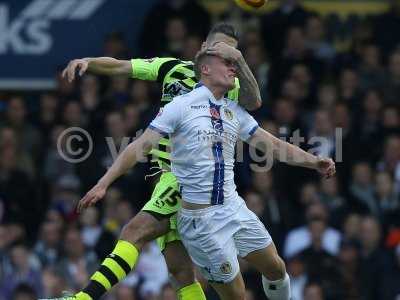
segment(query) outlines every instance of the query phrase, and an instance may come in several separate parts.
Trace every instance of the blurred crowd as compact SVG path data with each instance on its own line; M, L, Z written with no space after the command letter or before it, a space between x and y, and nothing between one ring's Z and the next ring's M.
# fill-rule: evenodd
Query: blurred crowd
M323 17L306 9L297 0L282 0L276 10L259 17L247 14L233 6L217 18L235 24L241 33L240 49L258 81L264 105L253 114L263 128L288 142L296 133L303 137L301 147L322 156L328 156L337 161L337 176L327 180L321 178L314 172L277 163L270 172L253 172L254 166L262 166L263 161L254 162L248 154L236 167L236 183L247 204L261 219L271 234L279 251L286 261L291 280L293 300L345 300L350 299L373 300L400 300L400 34L400 2L392 0L389 10L382 15L352 19L344 24L334 17ZM159 84L116 77L110 78L88 75L71 84L62 79L59 71L56 75L57 89L53 91L2 94L0 107L0 300L27 300L60 295L63 290L75 291L83 288L101 260L112 250L122 226L137 213L149 198L156 178L151 177L148 163L141 164L113 185L101 203L79 215L74 211L77 201L104 173L122 147L126 146L127 137L135 138L157 113L160 96ZM103 55L124 59L134 57L171 56L189 60L193 58L214 19L195 1L160 1L147 16L135 47L126 44L121 33L112 33L104 40ZM135 271L105 298L112 300L176 300L162 256L154 243L150 243L142 253ZM58 140L64 130L71 127L84 128L93 138L93 152L86 160L76 163L67 162L59 152L66 147L65 139ZM264 299L260 276L242 261L242 269L248 290L247 300ZM84 140L75 144L76 149L89 149L91 144ZM204 281L208 299L218 299Z

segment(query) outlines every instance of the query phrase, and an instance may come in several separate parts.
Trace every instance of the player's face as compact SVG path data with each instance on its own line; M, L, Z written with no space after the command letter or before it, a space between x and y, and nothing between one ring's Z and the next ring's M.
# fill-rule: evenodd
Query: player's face
M238 46L238 41L235 39L222 33L217 33L213 35L213 37L202 44L202 50L203 50L216 44L217 43L223 42L235 48L239 47Z
M209 70L210 81L212 81L214 85L217 85L225 88L229 90L235 87L235 82L234 84L236 73L236 69L233 63L217 56L210 57Z

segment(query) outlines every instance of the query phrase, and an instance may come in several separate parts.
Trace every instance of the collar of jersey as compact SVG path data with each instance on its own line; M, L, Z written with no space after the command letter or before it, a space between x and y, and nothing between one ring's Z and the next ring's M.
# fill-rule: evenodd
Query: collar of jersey
M225 98L223 96L221 99L217 100L214 96L212 92L201 82L200 82L195 85L195 88L198 88L204 90L207 94L209 98L209 100L213 103L217 105L221 105L225 103L224 102Z

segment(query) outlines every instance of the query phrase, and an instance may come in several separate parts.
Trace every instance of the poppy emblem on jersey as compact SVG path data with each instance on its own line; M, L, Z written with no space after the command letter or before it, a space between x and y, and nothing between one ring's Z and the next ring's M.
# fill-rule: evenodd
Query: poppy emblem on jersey
M157 117L161 116L163 111L163 108L161 107L157 115Z
M227 118L227 119L232 120L233 118L233 112L227 108L225 108L224 111L224 113Z
M232 267L230 263L228 262L223 263L220 267L220 271L224 274L230 274L232 271Z
M216 108L212 107L210 109L210 113L212 117L212 118L216 119L220 119L220 114Z

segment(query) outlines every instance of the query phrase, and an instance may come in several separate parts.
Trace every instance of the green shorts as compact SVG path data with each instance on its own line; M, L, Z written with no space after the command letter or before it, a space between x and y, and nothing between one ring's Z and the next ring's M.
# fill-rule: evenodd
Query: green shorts
M179 185L175 176L172 172L166 172L161 175L160 179L155 188L152 195L150 200L145 204L142 210L148 212L154 216L163 218L164 217L170 218L170 231L166 234L156 239L161 251L165 249L166 244L173 241L180 240L177 230L176 219L176 212L180 209L181 205L181 196L179 190Z

